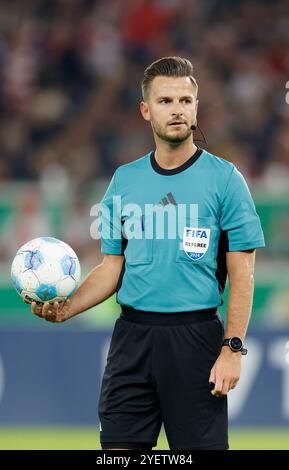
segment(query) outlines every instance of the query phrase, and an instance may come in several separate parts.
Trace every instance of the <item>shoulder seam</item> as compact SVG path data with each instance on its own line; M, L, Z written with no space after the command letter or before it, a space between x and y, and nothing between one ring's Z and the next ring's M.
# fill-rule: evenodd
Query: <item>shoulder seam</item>
M124 168L129 167L138 163L144 160L150 156L151 152L148 152L148 153L130 162L126 163L123 164L119 166L116 170L116 171L120 171Z

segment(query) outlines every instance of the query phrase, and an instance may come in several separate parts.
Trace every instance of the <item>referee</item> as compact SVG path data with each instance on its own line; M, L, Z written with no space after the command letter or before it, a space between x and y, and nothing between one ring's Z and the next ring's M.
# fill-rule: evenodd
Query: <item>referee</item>
M118 168L102 201L101 226L103 262L93 270L71 299L60 305L45 303L42 308L33 303L31 311L49 321L62 322L103 301L116 292L121 314L114 327L102 386L99 407L101 430L102 449L135 449L148 450L155 446L163 422L171 450L228 449L227 393L238 383L241 367L241 357L247 353L243 344L252 307L255 249L264 246L264 239L258 216L245 180L233 164L197 147L194 143L193 132L197 124L197 83L194 77L192 64L185 58L167 57L156 61L145 70L142 85L143 100L140 106L142 117L151 124L156 148L143 157ZM221 305L227 274L229 279L229 299L225 332L216 308ZM120 199L121 208L115 211L115 205Z

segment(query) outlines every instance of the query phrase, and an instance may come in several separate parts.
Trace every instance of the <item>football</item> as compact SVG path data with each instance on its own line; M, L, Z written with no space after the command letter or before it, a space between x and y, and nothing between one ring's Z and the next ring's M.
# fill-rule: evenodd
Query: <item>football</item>
M20 247L12 263L11 274L13 284L23 301L30 303L35 300L38 304L47 301L63 301L71 296L77 288L80 280L81 272L80 264L77 255L69 245L53 237L41 237L32 240Z

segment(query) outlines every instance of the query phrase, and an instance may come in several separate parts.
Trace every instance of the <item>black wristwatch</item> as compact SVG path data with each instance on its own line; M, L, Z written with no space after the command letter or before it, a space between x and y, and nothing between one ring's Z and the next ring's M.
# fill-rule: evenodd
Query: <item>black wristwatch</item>
M246 355L248 351L248 350L243 347L243 343L241 339L238 337L233 337L231 338L225 338L223 341L222 345L225 346L229 346L232 351L235 352L241 352L242 355Z

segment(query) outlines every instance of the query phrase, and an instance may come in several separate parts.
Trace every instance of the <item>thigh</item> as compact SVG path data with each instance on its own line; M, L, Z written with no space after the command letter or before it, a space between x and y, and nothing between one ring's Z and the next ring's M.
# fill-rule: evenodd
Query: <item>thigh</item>
M223 327L220 319L217 316L214 320L171 327L161 330L161 337L158 342L160 349L158 359L156 375L158 379L158 389L165 428L169 444L171 449L228 449L227 397L216 397L211 394L212 387L209 383L210 371L221 350L223 335Z
M150 327L143 325L139 325L119 319L116 324L113 334L102 384L99 406L99 412L101 429L100 436L103 447L113 444L113 448L117 445L137 443L138 447L142 443L150 443L151 447L156 444L161 424L161 420L159 400L150 374L151 358L151 336Z

